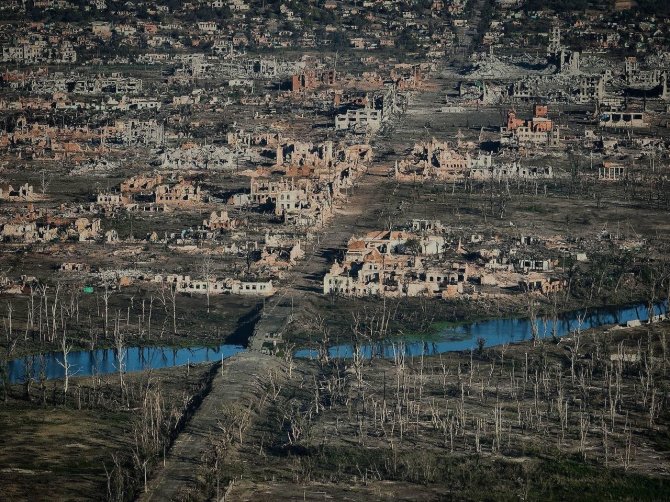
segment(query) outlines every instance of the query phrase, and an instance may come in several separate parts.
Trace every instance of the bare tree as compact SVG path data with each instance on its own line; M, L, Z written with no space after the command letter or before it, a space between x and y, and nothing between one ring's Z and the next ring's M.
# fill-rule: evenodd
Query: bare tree
M9 343L5 350L5 355L0 361L0 376L2 380L3 388L3 399L5 403L8 401L9 389L10 382L9 381L9 371L8 364L11 359L17 345L18 339L15 339Z
M45 195L48 189L51 182L52 177L50 175L47 179L46 171L44 169L40 171L41 175L41 192L44 196Z
M580 346L581 340L581 333L586 313L577 316L577 327L573 334L572 340L573 342L572 346L570 347L571 351L571 377L574 384L575 378L575 363L576 359L579 355Z
M68 360L69 355L72 349L72 346L68 344L67 339L65 332L61 338L61 342L60 346L63 359L63 361L57 361L59 365L63 368L64 372L63 393L64 400L64 404L67 404L67 394L69 387L69 379L71 375L71 371L72 367Z
M170 298L172 309L172 313L173 335L177 335L177 330L176 307L176 299L178 295L178 289L176 281L175 283L171 284L169 290Z
M206 293L207 309L207 313L210 313L210 290L212 278L212 275L214 271L214 264L212 259L210 255L205 255L202 260L200 264L200 271L206 283Z
M531 333L531 339L534 346L537 344L539 336L539 331L537 323L537 304L531 295L529 295L528 302L528 308L529 318Z
M11 302L7 302L7 307L8 331L8 335L11 339L12 335L12 322L13 306Z
M103 284L103 291L102 295L104 306L104 334L106 338L108 334L109 322L108 313L109 315L109 300L113 292L110 287L108 282L106 280Z
M124 338L120 328L120 312L117 312L117 317L114 329L114 340L117 362L117 372L118 370L120 389L122 398L123 400L124 391L125 387L124 382L125 360L126 356Z
M56 284L54 292L54 296L51 308L52 310L51 318L52 326L52 331L51 340L55 339L57 330L57 317L56 313L58 312L59 292L60 294L61 284L59 280Z

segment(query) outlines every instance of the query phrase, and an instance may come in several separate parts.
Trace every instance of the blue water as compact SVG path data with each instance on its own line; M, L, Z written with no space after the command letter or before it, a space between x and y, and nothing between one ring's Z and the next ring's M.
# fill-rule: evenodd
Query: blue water
M166 368L194 363L213 362L229 357L245 350L243 346L225 344L216 347L173 348L157 347L130 347L124 350L123 368L125 372L135 372L144 370ZM113 349L101 349L90 351L74 351L69 354L70 376L86 376L116 373L118 369L117 351ZM51 352L44 355L46 370L46 378L50 380L64 377L64 369L59 363L63 363L63 354L59 352ZM8 366L10 383L20 383L25 381L26 373L25 358L11 360ZM37 379L40 372L40 357L36 355L27 357L33 361L33 378Z
M444 329L427 341L418 340L414 337L398 338L373 345L368 344L361 347L361 354L367 358L374 357L392 358L401 349L407 356L434 355L457 351L469 351L477 346L477 340L481 338L485 341L485 347L489 347L531 340L532 323L529 319L519 318L496 319L474 322ZM582 330L613 324L624 324L629 321L636 320L646 321L648 317L646 305L641 304L631 307L608 308L574 311L559 316L556 322L549 318L538 318L535 322L540 339L551 337L555 323L557 337L563 337L575 331L579 325L578 316L584 316L581 326ZM352 343L330 347L329 354L331 358L351 358L354 350ZM302 349L295 352L296 358L317 358L318 352L314 349ZM667 306L664 302L654 306L654 315L667 313Z
M531 320L522 318L495 319L464 324L444 329L436 335L431 336L431 341L423 341L408 337L401 337L374 345L366 345L361 348L364 357L378 357L393 358L396 351L403 350L407 356L434 355L448 352L469 350L476 347L478 338L484 339L486 347L531 340ZM131 347L124 350L124 372L131 372L180 366L191 363L216 362L246 350L240 345L223 344L217 347L174 348L160 347ZM72 351L68 357L71 376L85 376L111 374L119 371L116 349L100 349L93 351ZM646 305L640 304L632 307L604 308L587 311L581 326L582 330L610 324L623 324L632 320L648 320ZM64 374L62 352L45 353L46 374L47 380L63 378ZM584 315L584 311L575 311L559 316L556 325L556 336L561 337L567 335L578 328L578 316ZM25 357L10 361L8 366L10 383L24 383L26 376ZM548 318L537 318L536 323L540 338L551 337L555 321ZM332 346L329 350L331 358L351 358L354 349L351 344ZM299 358L313 358L317 356L316 349L301 349L294 354ZM38 379L40 368L40 356L28 356L33 362L33 378ZM667 313L667 304L658 303L653 310L656 315Z

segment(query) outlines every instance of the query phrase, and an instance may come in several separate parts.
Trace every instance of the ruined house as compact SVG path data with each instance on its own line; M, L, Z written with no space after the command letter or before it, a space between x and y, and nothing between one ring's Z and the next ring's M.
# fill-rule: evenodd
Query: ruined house
M237 228L239 224L239 220L233 219L230 218L227 211L222 210L218 212L217 211L213 211L208 219L203 220L203 227L209 230L222 230L220 229L228 230Z
M2 225L1 235L3 241L16 241L25 243L44 242L49 242L57 239L59 235L59 227L33 221L32 222L10 223L6 223Z
M604 162L602 166L599 167L598 175L598 179L604 181L616 181L624 179L626 175L626 170L625 166L618 164L610 162Z
M176 184L172 185L166 184L157 186L155 190L155 201L157 205L176 206L188 206L202 201L202 192L200 186L188 180L180 179Z
M567 285L567 281L563 279L534 275L529 275L529 276L519 281L519 286L522 291L527 292L539 292L543 294L555 293L564 289Z
M96 203L101 206L110 208L122 206L126 201L123 196L119 193L104 193L98 193L96 199Z
M302 248L300 241L281 244L269 244L266 239L266 244L262 247L260 259L253 264L254 270L267 270L273 273L277 273L283 270L287 270L294 266L296 262L305 257L305 252Z
M197 145L193 143L185 143L180 148L168 149L161 154L160 160L162 169L181 170L198 170L207 169L220 170L231 169L235 167L235 155L227 148L222 146L208 145Z
M127 119L129 120L118 120L113 127L106 128L105 134L110 140L125 144L137 145L138 144L159 146L163 144L165 139L164 125L153 119L147 120Z
M15 189L12 185L0 185L0 200L4 200L12 202L22 201L31 201L35 199L36 195L34 192L33 186L26 183Z
M110 244L118 243L119 241L119 236L117 231L113 229L108 231L104 234L105 243Z
M605 80L603 76L598 75L596 76L582 76L580 80L578 102L583 103L595 102L600 103L605 96Z
M157 186L163 183L163 178L160 174L148 175L140 174L127 179L122 182L120 186L120 190L122 194L129 194L150 193L154 191Z
M251 192L250 196L253 203L261 205L270 204L274 205L275 215L281 218L283 222L292 225L302 226L323 225L332 215L333 192L331 186L316 179L287 177L275 179L257 177L251 179Z
M332 193L335 197L342 188L349 186L363 173L372 157L372 148L366 144L358 144L342 147L335 147L331 141L316 145L297 141L278 143L276 150L276 170L282 169L287 177L304 177L311 178L330 184Z
M448 142L440 142L434 138L429 142L422 142L415 145L410 158L395 163L395 178L401 181L412 181L426 179L431 179L443 181L451 181L464 179L474 165L480 165L483 169L491 166L491 155L481 155L476 159L472 159L467 151L464 155L451 147Z
M441 221L439 220L413 219L410 224L411 232L420 233L424 233L437 234L441 232L445 229Z
M642 89L651 89L658 86L661 82L662 71L658 68L643 69L635 56L631 56L625 58L625 81L627 86Z
M376 295L393 297L406 296L428 296L447 297L463 293L469 277L469 265L464 262L445 263L437 257L442 253L445 243L443 237L430 234L420 236L400 231L370 232L364 236L350 239L343 263L334 263L324 278L323 289L324 294L339 294L347 296L363 296Z
M470 178L476 180L494 180L517 179L527 180L538 179L545 179L553 177L553 168L550 166L523 166L517 161L509 163L505 163L497 165L493 164L486 166L473 166L470 170Z
M507 115L507 126L501 128L501 144L506 145L531 146L543 146L556 147L559 145L560 135L558 128L554 126L553 121L548 118L548 110L546 106L542 105L535 105L534 110L533 118L529 120L518 119L514 110L510 110Z
M73 222L72 229L80 242L87 242L94 241L100 237L101 227L101 220L97 218L92 220L85 218L78 218Z
M608 112L602 114L599 120L600 127L613 128L621 128L625 129L636 128L640 128L649 127L644 113L640 112L626 113L616 113Z
M313 90L317 88L321 85L333 85L336 81L336 75L334 70L328 70L320 72L315 70L308 70L298 74L291 76L291 91L295 93L305 90Z
M195 279L188 275L171 274L164 277L160 275L153 277L153 282L169 284L175 288L177 292L181 293L218 295L223 294L233 294L249 296L270 296L274 294L275 290L271 281L243 281L235 279L221 279L212 277L208 279Z
M90 272L90 266L84 263L68 262L64 262L59 266L59 271L64 272Z

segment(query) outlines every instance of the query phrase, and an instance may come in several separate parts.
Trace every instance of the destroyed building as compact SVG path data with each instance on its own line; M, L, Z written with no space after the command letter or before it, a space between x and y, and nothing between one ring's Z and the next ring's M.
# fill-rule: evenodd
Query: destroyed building
M128 120L118 120L113 127L107 128L107 136L109 140L124 144L138 145L136 144L159 146L163 144L165 139L164 125L153 119L149 120L143 120L132 119Z
M439 142L434 137L431 141L415 144L410 158L395 163L395 178L401 181L431 180L448 181L453 181L465 179L473 172L488 171L492 166L492 155L480 153L477 157L472 158L469 152L462 153L451 147L448 142Z
M176 184L165 184L156 186L155 191L155 201L157 205L174 206L189 206L201 202L203 196L202 191L199 185L187 180L181 179Z
M223 146L207 145L199 145L192 143L186 143L178 148L168 149L161 154L160 159L162 169L189 171L206 169L219 170L233 169L235 166L236 155L227 148Z
M541 105L535 105L532 119L526 120L517 118L516 112L513 110L508 111L507 117L506 126L501 128L501 144L505 145L528 146L537 146L558 147L560 143L560 135L559 130L551 119L548 118L548 110L547 106Z
M26 183L16 188L11 185L0 185L0 200L4 200L12 202L23 201L31 201L35 199L36 195L34 192L33 186Z
M203 227L209 230L228 230L237 228L240 222L238 220L230 218L227 211L213 211L209 218L203 221Z
M463 293L467 289L468 265L462 262L442 263L434 263L428 258L441 254L445 241L441 236L430 235L418 236L403 232L385 231L383 232L371 232L360 238L353 238L349 241L343 262L334 264L324 278L323 285L323 294L337 294L347 296L384 296L391 297L414 296L426 296L449 297Z

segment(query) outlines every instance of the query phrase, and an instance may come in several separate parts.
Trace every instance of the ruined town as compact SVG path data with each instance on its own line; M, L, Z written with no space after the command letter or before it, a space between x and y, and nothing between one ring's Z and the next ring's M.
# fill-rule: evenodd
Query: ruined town
M207 501L306 500L670 500L670 2L652 0L2 0L0 15L0 500Z

